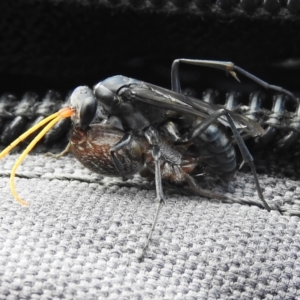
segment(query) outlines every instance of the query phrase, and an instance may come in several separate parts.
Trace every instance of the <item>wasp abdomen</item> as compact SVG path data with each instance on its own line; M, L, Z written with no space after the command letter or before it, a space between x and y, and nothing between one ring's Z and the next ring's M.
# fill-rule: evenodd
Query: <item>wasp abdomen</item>
M200 153L200 156L204 158L204 162L208 167L207 171L219 176L223 180L227 181L231 180L235 172L236 166L236 154L235 149L231 141L224 131L217 124L212 124L200 135L195 137L193 141Z

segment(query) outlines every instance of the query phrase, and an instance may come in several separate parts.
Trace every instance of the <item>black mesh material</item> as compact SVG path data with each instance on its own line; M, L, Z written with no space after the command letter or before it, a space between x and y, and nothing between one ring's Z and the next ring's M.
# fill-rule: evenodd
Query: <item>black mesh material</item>
M31 88L44 90L50 88L71 88L83 82L92 84L102 78L119 73L164 85L169 84L169 69L173 59L183 57L188 58L228 60L251 70L262 69L261 74L274 73L273 64L280 64L283 60L299 58L300 49L299 19L300 11L299 0L283 1L267 0L263 2L251 0L240 1L228 0L220 0L216 2L204 0L184 1L177 0L169 1L116 1L83 1L79 0L59 1L19 0L15 1L2 1L0 5L0 73L2 78L1 91ZM288 81L292 89L297 87L295 76L299 72L291 71L291 80L283 80L283 84ZM282 79L282 71L277 72ZM292 67L297 64L293 60Z

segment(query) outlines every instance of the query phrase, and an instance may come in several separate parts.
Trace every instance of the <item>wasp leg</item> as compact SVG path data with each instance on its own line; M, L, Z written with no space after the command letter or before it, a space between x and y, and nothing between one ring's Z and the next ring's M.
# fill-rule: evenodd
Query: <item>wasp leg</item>
M171 69L171 76L172 90L181 93L181 88L179 76L179 63L183 63L201 66L214 68L218 69L223 70L231 74L235 79L239 81L235 72L236 71L242 74L266 89L273 90L287 95L294 100L296 104L298 101L294 95L289 91L281 87L275 85L271 85L261 79L241 68L237 66L231 62L227 62L208 60L183 59L177 59L173 61Z
M165 203L162 186L162 180L160 164L160 156L161 156L159 147L158 146L154 146L152 152L153 157L155 161L155 178L156 192L157 196L156 201L160 203Z
M70 142L69 142L66 147L63 151L57 154L55 154L51 152L49 152L45 153L45 157L46 156L57 159L63 156L69 152L71 147L71 146Z
M126 179L126 177L123 171L123 168L119 160L115 154L115 152L119 151L126 147L131 143L132 139L132 133L128 132L126 133L125 133L121 140L113 146L111 147L110 152L113 162L117 170L120 174L124 182Z
M152 147L152 156L154 160L155 166L155 181L156 191L158 206L156 210L155 216L149 233L147 239L146 243L139 258L140 261L143 260L145 252L148 247L150 241L156 225L159 213L161 207L165 202L162 186L162 179L160 165L160 159L161 155L160 146L160 141L158 133L154 127L149 126L145 129L144 134L149 143ZM122 176L124 181L125 177L121 163L115 154L115 152L123 149L123 148L128 146L131 142L133 135L132 133L125 133L121 140L118 143L111 147L110 152L114 163L118 171Z
M145 244L144 248L142 249L142 253L139 257L139 261L143 261L144 255L148 247L157 222L160 210L163 204L165 204L165 199L163 194L162 183L162 179L160 165L160 155L161 157L159 146L155 145L154 145L152 150L152 154L155 162L155 176L156 196L157 194L156 202L158 202L157 207L152 225Z
M152 147L152 156L154 160L155 164L155 182L157 195L157 199L155 199L159 202L165 202L164 198L162 186L162 179L160 165L161 152L160 147L161 142L160 141L159 135L155 128L151 126L150 126L145 130L144 134L146 138Z
M155 229L155 227L157 223L158 218L161 207L162 207L163 201L160 201L158 204L155 214L155 215L150 231L148 235L147 240L144 247L143 246L142 252L138 259L140 260L138 261L143 261L145 254L146 251L149 245L150 241L152 237L152 235Z
M266 210L270 211L271 209L265 200L261 189L256 171L253 161L253 158L243 140L235 125L233 120L230 115L230 111L224 109L220 109L200 123L193 128L188 137L189 139L193 139L196 136L200 134L204 131L213 123L217 121L217 119L223 115L227 118L229 124L237 143L243 157L244 162L246 162L250 165L254 178L259 197L263 203Z
M187 174L185 174L185 179L191 189L197 194L207 198L213 199L217 199L225 203L232 203L230 204L236 203L245 205L253 205L258 206L264 209L264 205L254 200L239 199L239 198L228 197L221 194L212 192L208 190L200 188L195 181L195 179L191 176Z
M158 202L158 205L155 214L153 222L144 247L142 250L142 253L139 258L139 261L142 261L144 257L145 251L146 251L148 247L154 231L156 225L160 210L163 204L165 204L165 198L163 193L162 182L162 178L160 164L161 151L160 150L160 140L157 131L151 126L149 126L145 131L145 136L148 141L152 146L152 155L154 159L155 165L155 176L156 196L157 194L156 202Z

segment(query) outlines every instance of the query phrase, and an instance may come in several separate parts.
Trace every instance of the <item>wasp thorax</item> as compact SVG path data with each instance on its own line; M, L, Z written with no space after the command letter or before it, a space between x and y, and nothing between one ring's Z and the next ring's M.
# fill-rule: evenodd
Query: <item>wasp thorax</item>
M94 94L101 104L106 112L111 112L112 108L118 103L118 99L116 96L115 92L111 90L100 82L94 88Z

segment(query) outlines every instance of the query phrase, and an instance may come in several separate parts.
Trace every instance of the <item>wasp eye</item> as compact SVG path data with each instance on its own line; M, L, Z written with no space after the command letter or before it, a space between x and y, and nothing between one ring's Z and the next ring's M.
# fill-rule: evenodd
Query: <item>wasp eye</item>
M80 127L83 129L87 129L90 124L94 118L97 110L97 102L94 96L92 96L84 99L80 109Z

